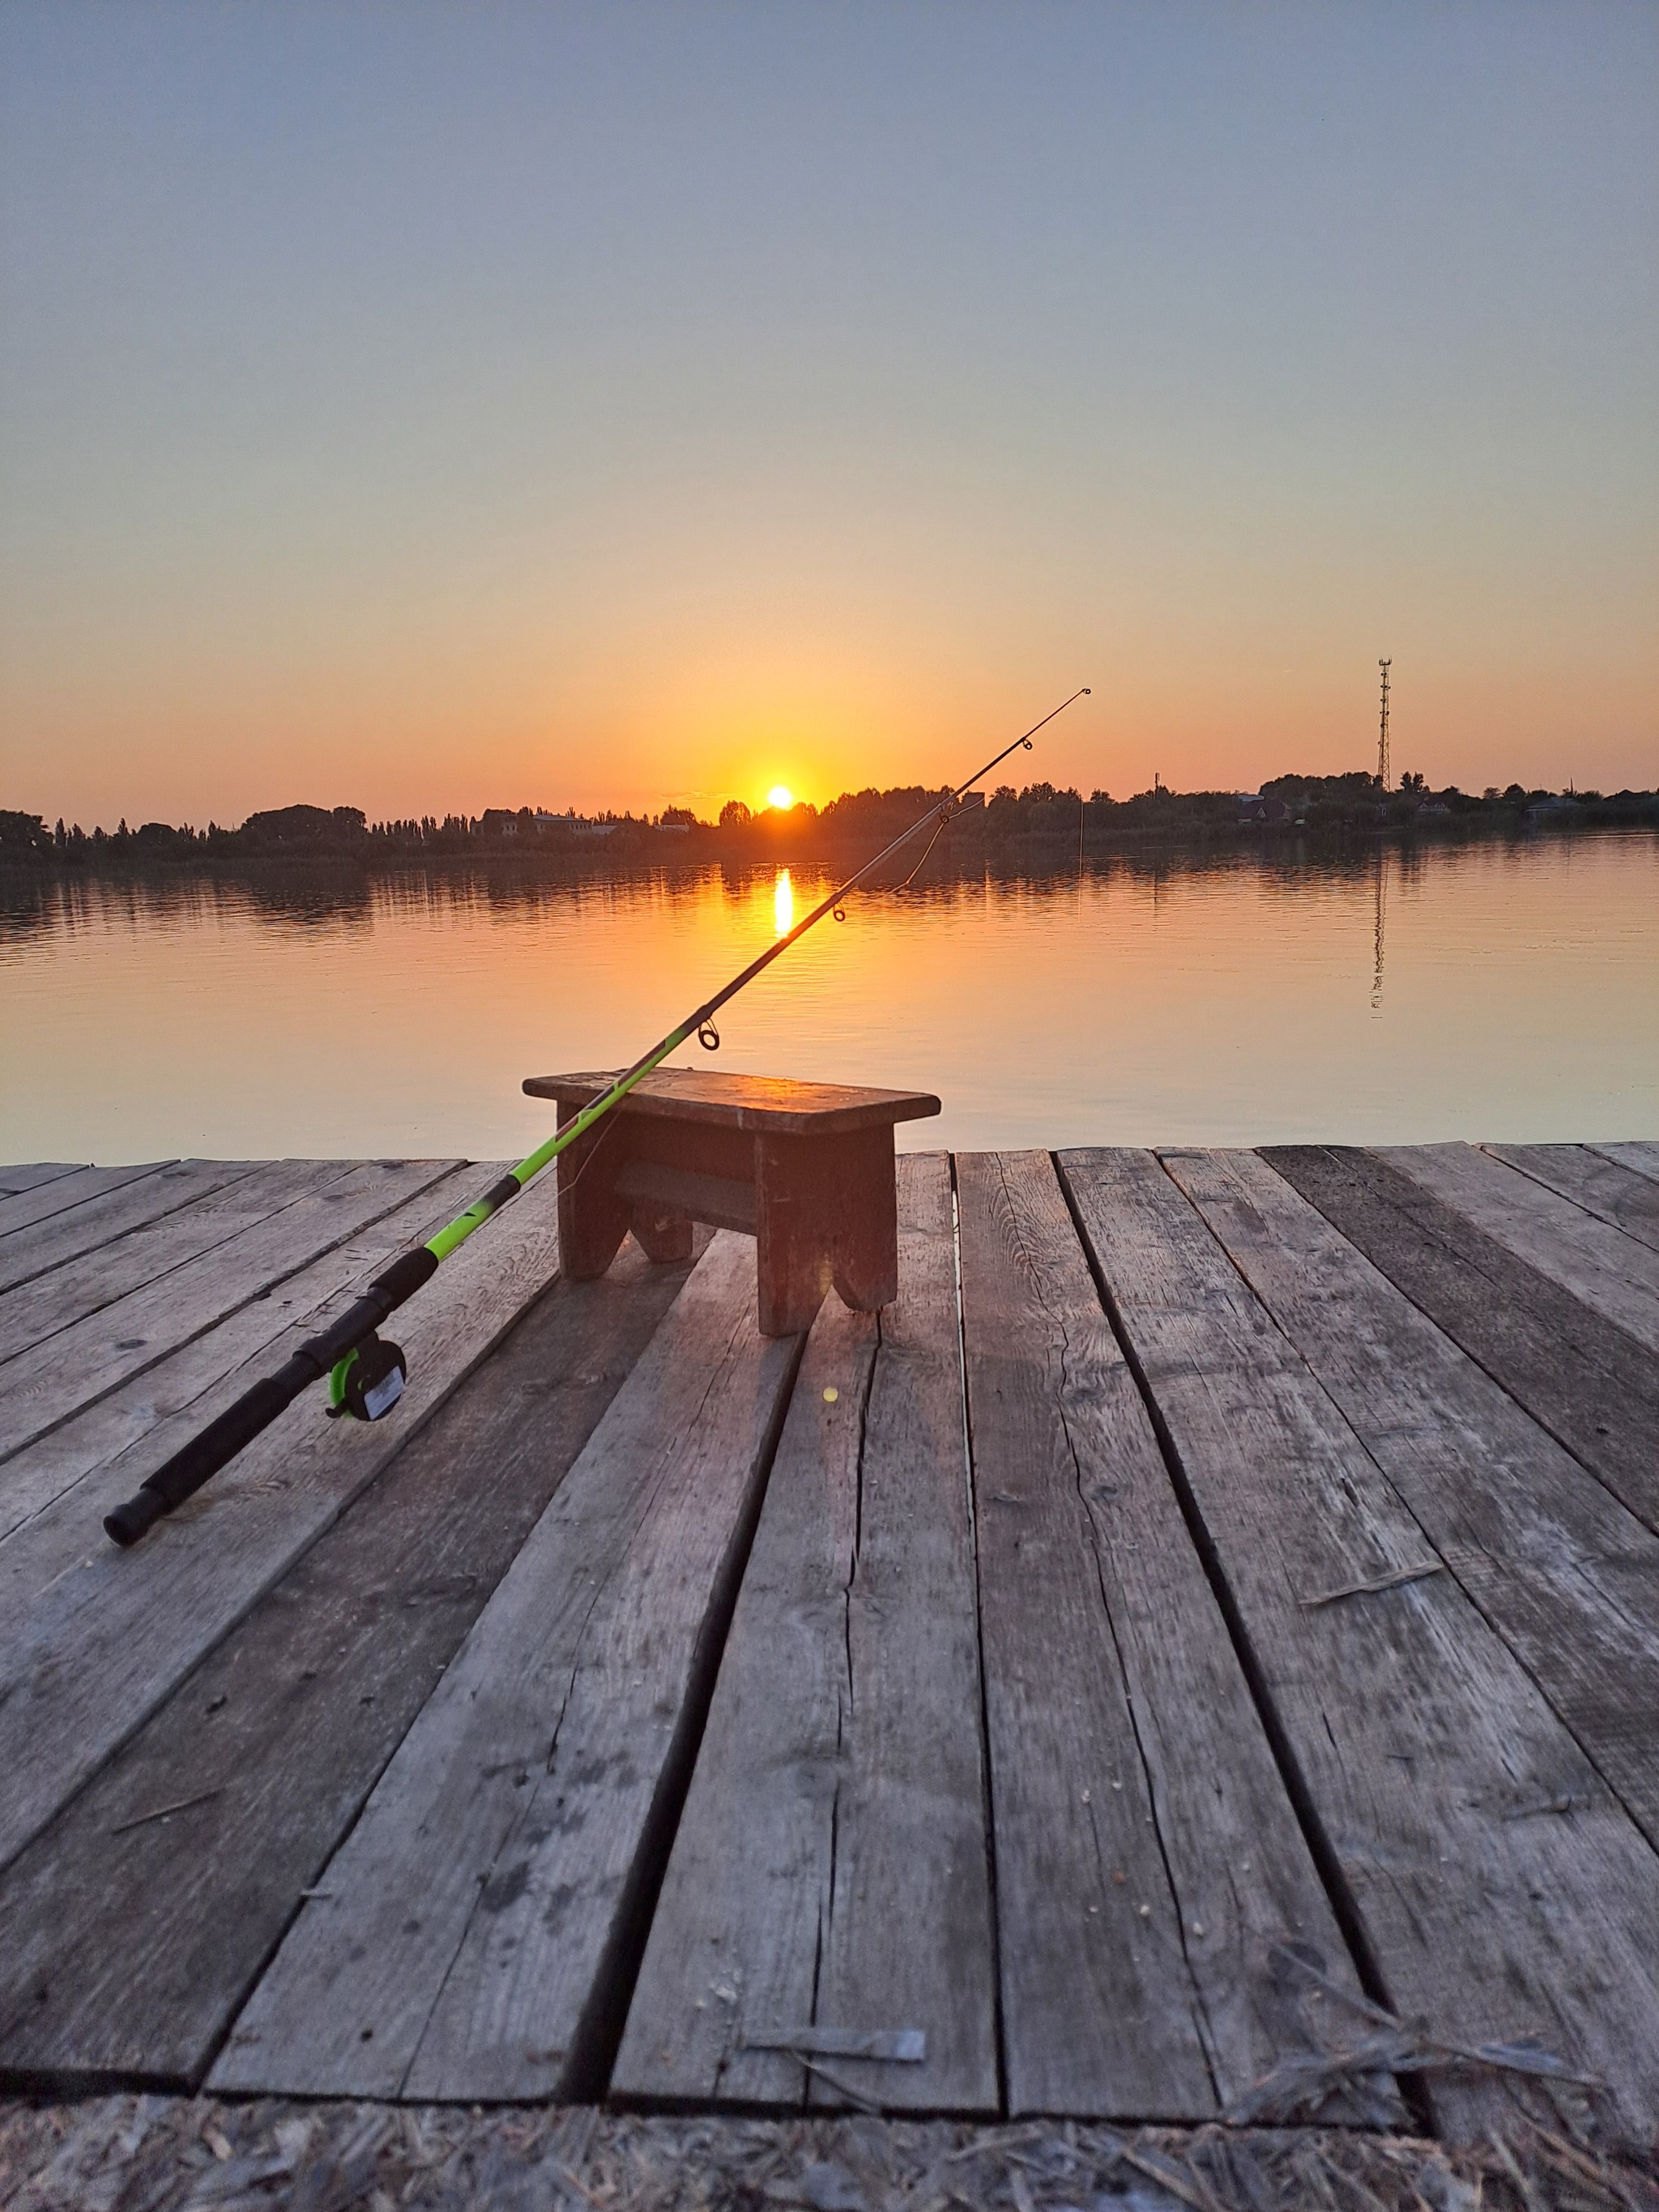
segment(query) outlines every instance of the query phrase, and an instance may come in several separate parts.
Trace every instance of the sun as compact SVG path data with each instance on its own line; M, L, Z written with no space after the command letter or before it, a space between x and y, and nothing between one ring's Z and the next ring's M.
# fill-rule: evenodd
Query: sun
M771 787L768 794L768 803L770 807L782 811L789 811L795 803L793 795L787 787L778 783Z

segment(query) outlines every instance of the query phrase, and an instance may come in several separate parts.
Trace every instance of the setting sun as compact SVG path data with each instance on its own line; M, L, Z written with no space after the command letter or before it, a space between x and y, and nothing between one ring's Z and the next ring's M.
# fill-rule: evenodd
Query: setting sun
M784 811L789 810L795 804L793 795L787 787L780 784L773 786L768 794L768 803L770 807Z

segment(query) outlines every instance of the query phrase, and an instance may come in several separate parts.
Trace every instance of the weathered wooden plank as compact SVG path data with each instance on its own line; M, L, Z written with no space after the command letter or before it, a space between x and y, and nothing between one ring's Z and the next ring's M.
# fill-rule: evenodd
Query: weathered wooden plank
M1261 1155L1381 1271L1650 1528L1659 1530L1659 1370L1645 1348L1407 1176L1364 1151L1333 1147L1265 1147Z
M1166 1167L1395 1486L1439 1555L1520 1660L1656 1847L1659 1847L1659 1539L1622 1506L1264 1161L1248 1152L1165 1153Z
M962 1281L975 1504L1008 2100L1011 2110L1200 2118L1262 2075L1291 2047L1267 1954L1286 1938L1315 1945L1335 1976L1357 1987L1340 1933L1177 1503L1146 1410L1104 1315L1048 1155L966 1156L957 1161Z
M631 1245L608 1277L592 1284L556 1283L369 1490L237 1626L0 1880L0 2075L63 2087L124 2074L187 2087L198 2082L243 1999L441 1673L683 1283L687 1266L651 1267ZM144 1817L169 1804L185 1808L159 1820Z
M1152 1781L1139 1752L1131 1697L1105 1590L1088 1487L1103 1482L1109 1504L1164 1479L1151 1435L1139 1438L1133 1409L1110 1404L1111 1353L1080 1256L1068 1270L1056 1230L1071 1234L1046 1156L963 1156L957 1158L967 1388L978 1542L987 1723L1002 1972L1003 2027L1010 2110L1211 2118L1219 2102L1182 1936L1187 1901L1176 1894L1161 1856ZM1127 1437L1093 1438L1085 1413L1079 1447L1061 1397L1071 1386L1086 1407L1092 1384L1106 1415L1127 1411Z
M1375 1147L1376 1155L1431 1191L1510 1251L1629 1334L1650 1352L1659 1351L1659 1255L1489 1154L1472 1146L1451 1144L1411 1147Z
M308 1195L319 1194L356 1165L349 1162L283 1161L256 1164L228 1186L204 1194L176 1213L154 1223L106 1254L95 1251L0 1298L0 1395L12 1380L5 1372L23 1353L78 1323L86 1323L127 1297L173 1275L185 1264L204 1261L232 1239ZM97 1333L88 1329L79 1341L89 1341Z
M840 2059L829 2069L886 2107L986 2112L997 2110L996 1992L987 1846L972 1535L968 1505L949 1160L936 1153L899 1160L900 1297L877 1318L826 1302L808 1340L611 2082L611 2094L646 2101L721 2100L799 2107L805 2100L803 2067L792 2056L744 2048L748 2034L807 2027L921 2028L927 2053L921 2064ZM812 2103L845 2103L831 2079L811 2081Z
M1650 1180L1659 1180L1659 1140L1638 1140L1592 1144L1588 1149Z
M0 1544L95 1468L110 1468L135 1489L175 1450L333 1316L388 1260L430 1232L432 1222L453 1217L475 1197L484 1170L478 1165L433 1173L435 1164L422 1164L410 1175L405 1200L179 1348L0 1463ZM70 1547L85 1549L76 1531L64 1530Z
M93 1197L147 1176L169 1163L160 1162L113 1168L88 1166L67 1168L56 1167L40 1172L39 1181L25 1182L0 1198L0 1237L14 1235ZM23 1169L8 1172L28 1176L36 1171Z
M1304 1802L1318 1823L1391 2002L1462 2045L1529 2036L1607 2084L1611 2110L1632 2129L1650 2129L1659 2107L1653 2024L1659 2020L1659 1860L1529 1678L1449 1572L1344 1598L1334 1594L1440 1560L1425 1532L1170 1176L1146 1153L1101 1152L1063 1155L1066 1173L1121 1324L1157 1405ZM1495 2124L1512 2106L1489 2078L1436 2077L1431 2093L1443 2126L1459 2131Z
M456 1164L452 1162L332 1163L319 1176L313 1163L283 1163L198 1202L179 1219L165 1221L131 1239L134 1246L179 1235L187 1242L215 1241L156 1279L149 1279L0 1365L0 1459L9 1456L254 1298L265 1297L278 1284ZM100 1258L94 1255L0 1301L0 1328L12 1304L25 1302ZM198 1213L217 1216L185 1230L184 1223ZM144 1263L127 1260L123 1272L139 1272Z
M1488 1145L1480 1149L1651 1249L1659 1251L1659 1189L1651 1180L1588 1147L1574 1145Z
M0 1167L0 1196L9 1196L24 1193L76 1171L77 1163L37 1163Z
M799 1340L763 1341L756 1326L753 1247L725 1231L716 1237L486 1608L321 1881L328 1894L307 1905L245 2008L210 2080L217 2087L386 2096L506 2099L592 2091L627 1990L617 1980L667 1848L652 1822L676 1808L799 1351Z
M223 1189L252 1172L252 1164L190 1160L166 1164L58 1213L29 1229L0 1238L0 1293L14 1292L19 1285L95 1252L105 1259L112 1244L214 1193Z
M326 1421L319 1392L307 1393L199 1494L127 1553L103 1536L100 1517L128 1492L125 1469L99 1469L0 1547L0 1770L9 1779L0 1806L0 1866L9 1862L375 1477L554 1276L553 1192L535 1183L514 1206L447 1261L440 1276L399 1312L397 1334L410 1358L410 1383L394 1415L374 1424Z

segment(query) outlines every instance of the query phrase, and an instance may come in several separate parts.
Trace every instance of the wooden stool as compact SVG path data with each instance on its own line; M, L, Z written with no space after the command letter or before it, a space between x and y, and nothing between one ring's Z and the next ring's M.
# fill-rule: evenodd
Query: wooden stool
M662 1261L690 1256L694 1221L756 1237L760 1330L771 1337L807 1328L831 1284L851 1309L874 1311L897 1296L897 1251L893 1128L896 1122L939 1114L939 1099L926 1095L684 1070L656 1070L556 1160L562 1267L571 1279L587 1279L604 1274L630 1228L650 1258ZM526 1078L525 1092L557 1101L562 1128L616 1079L601 1073Z

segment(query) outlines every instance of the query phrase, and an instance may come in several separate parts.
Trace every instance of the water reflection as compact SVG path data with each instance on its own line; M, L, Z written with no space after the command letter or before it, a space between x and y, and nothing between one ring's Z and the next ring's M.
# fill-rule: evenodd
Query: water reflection
M592 920L626 912L679 910L705 903L715 889L737 910L750 908L760 884L770 893L775 933L793 927L803 885L819 896L848 868L742 866L730 862L625 873L396 870L370 874L347 864L269 865L237 872L123 878L0 869L0 957L9 945L95 930L152 931L256 922L306 933L370 927L390 921L446 927L482 920L578 915ZM1410 884L1427 867L1455 870L1503 858L1504 848L1492 846L1378 850L1309 856L1292 848L1272 853L1121 853L1051 865L1006 858L965 870L934 857L927 870L860 891L860 902L902 900L948 911L1001 901L1046 901L1091 886L1126 884L1144 888L1155 907L1164 890L1222 883L1247 884L1267 896L1301 900L1326 888L1368 884L1380 904L1382 878L1391 869ZM1617 832L1575 842L1604 847L1620 839Z
M937 1091L947 1110L908 1140L962 1146L1659 1134L1659 838L1611 832L1556 842L1359 850L1338 855L1141 853L962 870L939 848L924 877L856 896L845 927L811 931L724 1017L721 1066ZM836 877L810 863L783 869L691 866L641 873L279 868L149 881L0 875L0 1157L133 1158L179 1152L520 1154L544 1133L544 1110L519 1094L525 1073L625 1061L823 897Z

